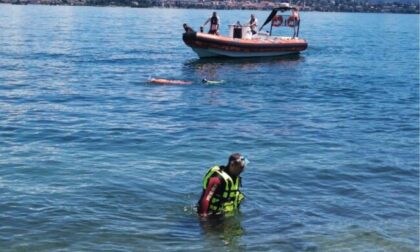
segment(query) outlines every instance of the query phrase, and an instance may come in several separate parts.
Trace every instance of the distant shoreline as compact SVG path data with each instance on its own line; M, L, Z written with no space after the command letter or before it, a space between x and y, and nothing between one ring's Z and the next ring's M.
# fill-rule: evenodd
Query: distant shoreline
M102 7L119 7L142 8L182 9L199 9L222 10L270 10L275 7L275 3L263 6L249 6L245 5L237 6L211 5L195 4L191 4L191 2L174 2L177 4L169 5L162 4L158 5L154 4L150 5L140 4L136 1L132 1L131 4L127 4L114 2L110 2L110 4L95 4L82 2L85 0L76 0L80 2L72 2L72 0L42 0L42 2L37 2L38 0L0 0L0 4L23 5L36 5L59 6L79 6ZM381 4L367 10L355 7L354 8L348 7L341 9L332 9L324 7L324 8L306 6L304 7L300 6L300 12L315 12L360 13L383 13L406 14L419 14L419 5L400 4L396 6L395 4L385 5L387 4Z

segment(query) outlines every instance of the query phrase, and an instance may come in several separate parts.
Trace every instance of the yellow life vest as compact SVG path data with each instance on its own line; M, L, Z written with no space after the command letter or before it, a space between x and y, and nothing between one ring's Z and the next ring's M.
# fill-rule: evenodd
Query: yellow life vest
M211 177L217 176L224 180L225 187L222 191L217 190L213 196L210 202L209 209L211 213L231 213L235 210L239 208L241 202L244 198L244 195L239 191L240 183L240 178L239 176L233 181L229 174L224 171L218 166L214 166L207 172L203 179L203 190L206 191L208 183Z

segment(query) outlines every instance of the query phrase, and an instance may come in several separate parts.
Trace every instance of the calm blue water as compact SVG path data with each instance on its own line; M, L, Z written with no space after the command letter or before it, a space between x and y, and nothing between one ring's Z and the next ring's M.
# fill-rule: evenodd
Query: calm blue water
M186 22L196 28L211 14L211 10L189 10L0 5L0 251L369 251L418 251L419 241L419 15L327 13L302 13L301 37L308 39L309 49L297 57L283 59L201 60L181 41L182 23ZM218 222L199 222L193 207L201 192L201 178L210 166L224 163L231 152L242 152L252 161L243 175L243 190L247 196L240 215ZM154 86L146 82L149 76L194 81L191 86ZM225 34L227 24L249 19L250 11L220 11ZM222 85L204 85L199 82L203 77L226 80ZM261 23L269 12L254 11Z

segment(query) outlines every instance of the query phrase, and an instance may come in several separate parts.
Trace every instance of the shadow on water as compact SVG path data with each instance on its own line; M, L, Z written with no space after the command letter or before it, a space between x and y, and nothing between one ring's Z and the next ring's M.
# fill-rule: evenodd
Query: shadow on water
M222 246L226 246L233 250L239 250L243 249L239 242L240 238L244 235L245 231L241 224L241 219L239 215L235 215L235 216L215 218L210 218L205 220L201 220L200 225L202 229L205 236L209 241L218 243L219 241L223 242Z
M273 57L252 57L242 58L220 57L207 58L193 59L187 60L183 65L188 66L192 67L210 64L216 64L223 65L227 64L232 65L243 65L266 64L289 64L298 61L303 61L304 57L297 54L294 55L290 55Z
M230 74L237 75L238 72L245 73L261 73L274 68L277 69L287 69L291 70L301 63L306 59L302 56L298 55L287 55L289 56L275 57L231 58L225 57L208 58L187 60L183 65L183 72L187 75L195 75L199 78L217 79L226 78Z

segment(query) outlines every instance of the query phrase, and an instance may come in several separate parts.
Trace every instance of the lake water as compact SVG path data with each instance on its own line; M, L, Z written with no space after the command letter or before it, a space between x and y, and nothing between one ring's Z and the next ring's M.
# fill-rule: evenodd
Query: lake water
M0 251L405 251L418 251L419 241L419 15L333 13L301 13L301 37L307 39L310 47L298 57L258 59L223 59L201 60L182 42L182 23L186 22L197 29L210 14L211 10L106 8L86 7L0 5ZM243 174L243 190L247 197L239 214L220 222L202 222L196 217L194 206L201 193L201 179L208 168L216 164L225 164L231 152L242 152L251 162ZM253 11L219 10L225 35L229 23L248 21L250 13L255 13L261 24L270 11ZM149 77L189 80L194 84L187 86L157 86L146 83ZM204 85L199 81L204 78L226 81L220 85Z

